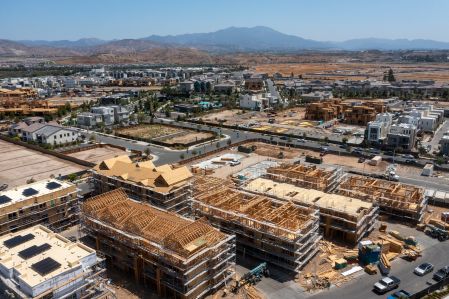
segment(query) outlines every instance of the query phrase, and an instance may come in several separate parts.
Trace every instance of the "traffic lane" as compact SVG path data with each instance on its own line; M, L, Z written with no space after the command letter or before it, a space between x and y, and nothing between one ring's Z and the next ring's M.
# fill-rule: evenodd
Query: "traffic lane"
M423 256L416 261L411 262L400 259L392 262L392 269L390 274L398 277L401 281L399 288L388 293L392 293L399 289L403 289L410 292L416 292L427 287L427 281L431 281L433 273L422 277L413 274L413 269L423 262L429 262L435 265L435 271L447 264L449 264L449 256L447 253L449 249L449 242L441 242L426 248L423 252ZM340 288L333 287L328 291L323 291L318 294L310 297L316 299L333 297L338 298L357 299L362 298L366 299L373 298L385 298L387 294L380 296L373 292L373 285L383 277L379 274L371 275L365 273L359 274L352 280Z

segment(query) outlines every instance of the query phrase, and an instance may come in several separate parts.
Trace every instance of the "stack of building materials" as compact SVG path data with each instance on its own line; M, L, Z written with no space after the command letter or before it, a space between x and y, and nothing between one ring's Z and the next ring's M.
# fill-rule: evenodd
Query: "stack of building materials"
M105 280L100 277L105 270L102 266L103 259L99 258L94 250L80 243L74 243L41 225L37 225L26 229L0 237L0 298L113 298L111 292L105 288ZM7 290L10 292L8 297L3 291ZM11 292L17 295L11 297Z
M375 264L379 262L381 255L381 247L378 245L369 240L365 241L361 241L358 248L359 252L359 261L361 265Z
M418 223L422 220L425 209L428 201L423 189L415 186L400 183L360 176L349 176L339 185L339 193L343 195L358 198L367 201L377 203L380 207L380 212L389 216L399 218L409 222Z
M55 179L49 179L18 187L0 193L0 235L32 226L38 224L43 224L50 227L55 230L61 230L78 222L78 214L77 210L78 196L78 191L75 185Z
M176 168L167 164L157 167L150 161L133 163L129 157L125 155L103 161L97 165L92 170L92 178L96 194L100 194L118 188L124 188L126 192L132 199L149 203L165 210L176 212L182 215L188 214L188 200L191 195L191 182L192 175L188 168L184 166Z
M133 271L135 279L153 287L161 297L198 298L219 288L235 275L233 269L235 261L235 236L222 233L202 220L195 221L129 199L123 189L117 189L89 199L82 206L82 226L87 234L96 240L97 250L101 251L114 266L126 271Z
M244 186L245 190L255 193L267 195L285 201L291 201L297 204L309 207L318 208L320 212L320 225L324 232L325 237L332 238L341 238L347 241L355 244L370 232L373 228L378 215L378 208L371 203L357 199L335 194L328 194L317 190L301 188L291 184L274 182L274 181L262 178L259 178L250 182Z
M277 167L271 167L267 169L267 173L265 177L275 181L289 183L299 187L309 188L326 192L331 190L336 187L343 174L342 168L336 167L330 167L324 168L313 165L306 165L284 164Z
M318 233L319 227L318 209L302 207L292 202L284 202L268 198L264 196L256 196L224 186L198 194L197 194L192 201L192 209L197 217L206 217L209 222L224 232L235 233L237 237L237 250L245 255L250 255L290 272L297 273L300 269L318 250L317 242L321 239Z

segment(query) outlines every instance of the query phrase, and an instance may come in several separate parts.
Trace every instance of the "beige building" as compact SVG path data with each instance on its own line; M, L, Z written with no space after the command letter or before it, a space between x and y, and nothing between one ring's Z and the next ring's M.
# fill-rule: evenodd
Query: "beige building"
M192 175L186 166L176 167L169 165L164 165L157 167L150 161L133 163L128 156L120 156L101 162L92 169L93 177L93 182L95 189L97 195L118 188L123 188L132 199L148 203L162 209L179 213L183 215L188 213L188 200L191 195L191 186L190 182Z
M112 294L106 289L101 287L102 280L99 275L102 271L100 264L101 260L94 250L80 243L74 243L41 225L37 225L15 233L10 233L0 237L0 298L96 298L101 295L105 298L113 298ZM12 293L18 297L6 296Z
M75 185L55 179L49 179L17 187L6 191L0 192L0 235L26 228L38 224L42 224L50 227L55 230L61 230L67 227L75 224L78 220L77 206L78 198L78 191Z

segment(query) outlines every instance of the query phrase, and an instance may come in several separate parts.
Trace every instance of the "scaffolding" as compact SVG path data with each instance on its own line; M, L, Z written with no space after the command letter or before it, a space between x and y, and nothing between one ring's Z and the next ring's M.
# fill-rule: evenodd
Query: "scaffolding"
M263 196L253 195L222 184L196 195L192 201L192 211L199 217L206 217L210 223L225 232L237 234L237 250L244 255L248 254L292 273L297 273L318 250L317 242L321 239L318 233L319 227L319 217L317 209L303 207L292 202L282 202Z
M289 183L298 186L328 192L334 189L338 184L343 175L342 169L338 167L333 167L321 168L314 165L305 165L283 164L277 167L272 167L268 168L265 177L276 181Z
M82 206L82 226L86 233L96 240L96 249L105 254L108 261L122 270L133 273L136 281L152 286L157 290L158 296L176 298L200 298L217 289L233 277L234 273L235 257L235 237L221 232L211 226L201 219L194 221L166 211L144 204L129 199L123 189L116 189L87 200Z
M324 236L328 238L339 238L352 243L357 243L373 229L378 215L378 208L371 203L357 199L335 194L329 194L318 190L301 188L291 184L276 182L268 179L259 178L250 182L243 187L246 191L258 194L263 194L287 202L292 201L299 205L319 209L320 219L320 225L324 233Z
M378 179L360 176L348 176L340 185L338 191L340 194L357 198L378 204L380 208L380 212L409 222L417 223L421 221L423 216L424 211L427 205L427 198L422 188L410 185Z

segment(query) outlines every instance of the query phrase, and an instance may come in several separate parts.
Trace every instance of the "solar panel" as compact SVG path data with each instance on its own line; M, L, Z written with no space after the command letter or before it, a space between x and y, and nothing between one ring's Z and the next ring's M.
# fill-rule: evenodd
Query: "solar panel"
M31 234L23 235L25 236L19 235L4 241L3 243L6 247L11 248L15 247L28 241L34 239L35 236L34 235L30 233Z
M28 259L33 257L37 255L50 249L51 247L52 246L47 243L45 243L39 246L34 245L19 252L18 254L20 257L24 259Z
M46 188L50 190L53 190L58 188L61 187L61 184L60 184L56 182L49 182L48 184L47 182Z
M5 195L1 195L0 198L0 204L4 204L9 202L13 200L12 199Z
M31 268L42 276L43 276L52 272L61 267L61 264L49 257L46 258L38 262L31 265Z
M36 190L32 188L29 188L25 189L22 193L23 195L27 197L38 194L39 192Z

